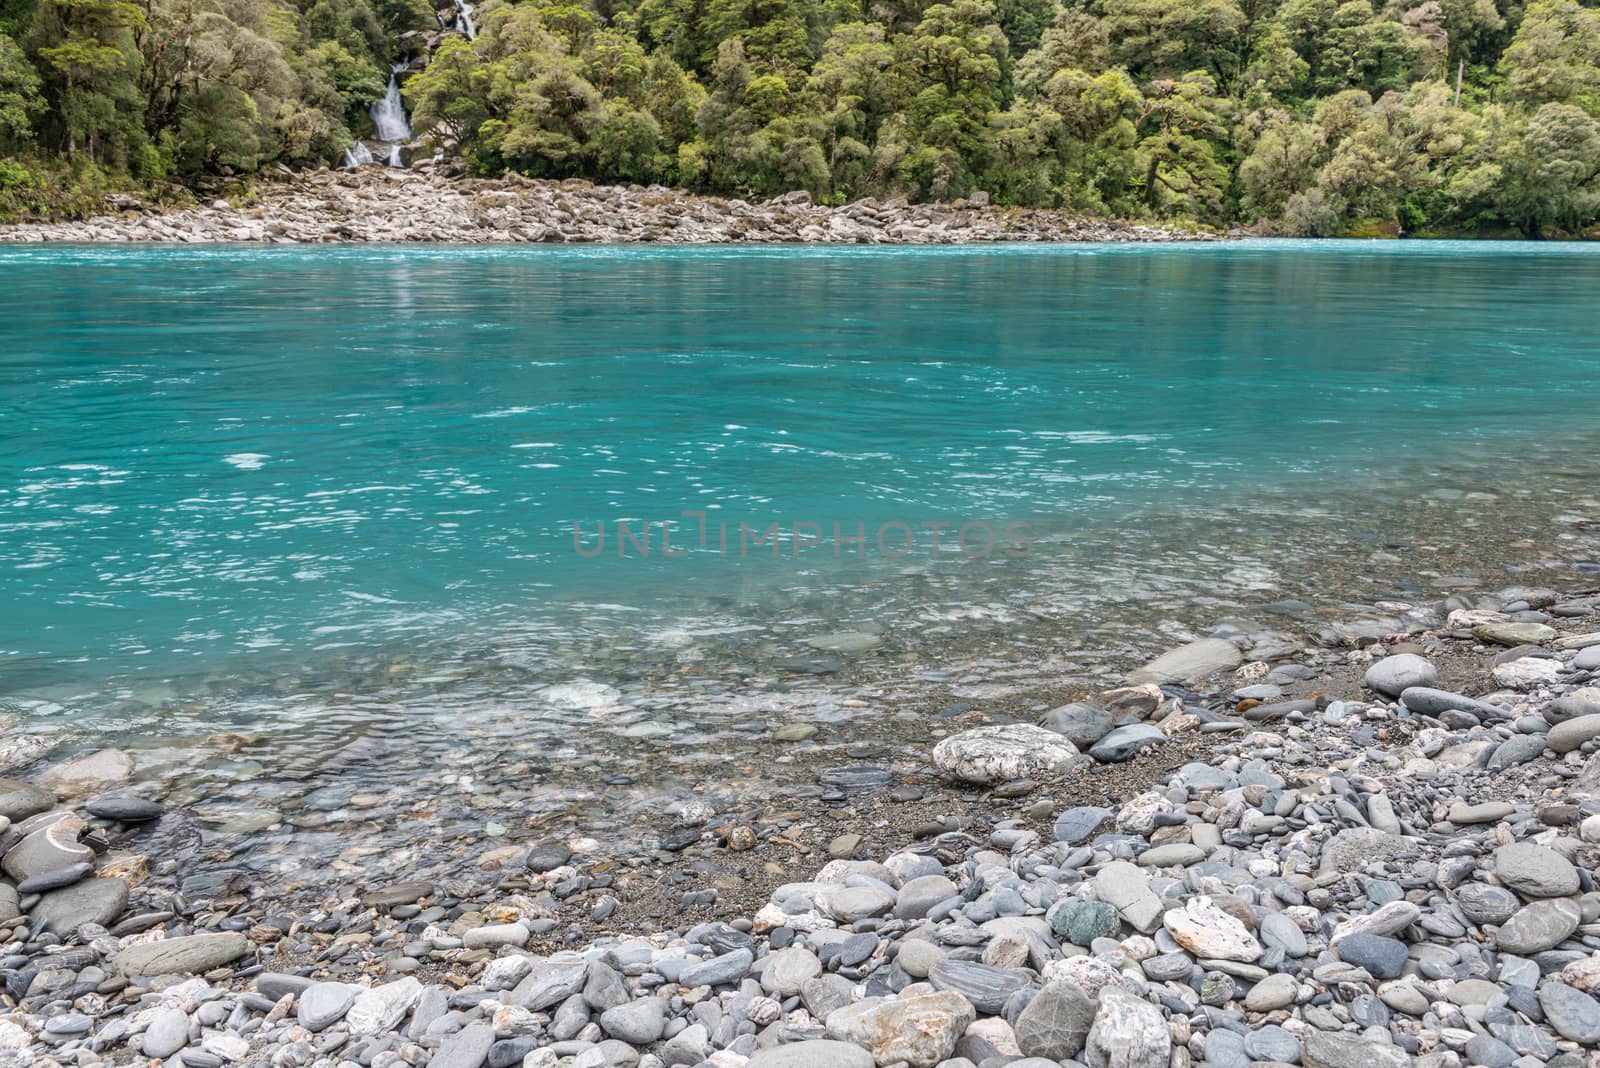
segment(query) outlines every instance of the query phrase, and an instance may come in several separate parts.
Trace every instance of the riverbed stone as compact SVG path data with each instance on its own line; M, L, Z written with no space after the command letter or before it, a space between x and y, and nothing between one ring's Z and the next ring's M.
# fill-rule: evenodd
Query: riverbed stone
M1171 1035L1161 1011L1150 1003L1116 986L1108 986L1101 992L1099 1010L1087 1037L1083 1061L1092 1068L1168 1068L1172 1046Z
M1214 673L1239 667L1245 659L1239 648L1231 642L1220 638L1206 638L1179 647L1161 655L1129 675L1127 680L1130 685L1192 682Z
M1071 770L1081 759L1077 749L1060 734L1029 724L1004 724L970 729L944 739L933 748L933 761L941 771L959 780L982 784L996 784L1018 779L1059 774Z
M1399 697L1405 690L1415 687L1432 687L1437 677L1436 669L1428 660L1415 654L1401 653L1383 658L1369 667L1364 676L1364 684L1370 689L1389 697Z
M977 1009L987 1014L995 1014L1001 1012L1012 995L1030 984L1026 974L1014 970L989 966L980 963L946 958L935 963L929 970L928 979L937 989L959 993Z
M131 978L167 975L199 974L231 963L251 951L251 943L242 933L224 932L171 937L160 941L125 946L112 959L118 971Z
M1183 907L1169 910L1164 914L1162 921L1168 932L1179 945L1200 958L1251 963L1262 957L1263 947L1236 917L1216 906L1209 897L1202 896L1186 901Z
M1062 735L1078 749L1087 749L1111 731L1114 726L1114 717L1110 710L1098 704L1087 702L1076 702L1053 709L1045 714L1041 726Z
M648 997L609 1009L601 1014L599 1020L601 1028L612 1038L637 1046L649 1045L660 1040L666 1028L665 1004L657 997Z
M39 784L61 798L72 798L102 790L128 780L134 771L134 762L128 754L119 749L107 748L74 759L48 769L37 777Z
M7 850L0 865L8 876L19 883L93 860L93 850L79 841L79 836L87 830L87 823L70 814L64 814L28 834Z
M1551 1026L1563 1037L1586 1046L1600 1044L1600 1003L1593 995L1573 988L1552 978L1541 984L1537 991L1539 1005Z
M55 797L53 793L36 784L9 778L0 778L0 816L15 824L35 815L49 810L55 803Z
M1020 1052L1027 1057L1038 1057L1060 1062L1077 1057L1083 1049L1097 1012L1097 1003L1073 982L1058 979L1047 983L1016 1018L1014 1032Z
M1090 748L1089 756L1102 763L1118 763L1125 762L1144 749L1167 742L1168 738L1159 727L1148 723L1139 723L1117 728L1103 737Z
M1545 737L1546 745L1557 753L1566 753L1577 749L1600 736L1600 714L1580 716L1554 724Z
M1579 892L1579 878L1577 870L1571 862L1553 850L1530 842L1516 842L1498 848L1494 855L1494 873L1502 884L1526 898L1547 898L1567 896Z
M821 1039L795 1042L757 1051L748 1062L745 1068L875 1068L876 1063L872 1054L854 1043Z
M915 1068L933 1068L953 1055L957 1041L976 1018L974 1007L959 992L943 990L935 992L887 999L870 999L835 1010L826 1019L827 1033L866 1049L878 1064L904 1063Z
M189 1040L190 1022L188 1015L177 1007L159 1008L152 1016L142 1039L141 1048L146 1057L164 1059L171 1056L187 1045Z
M88 922L108 927L125 911L129 896L128 884L124 880L115 878L88 879L42 895L29 911L30 920L46 933L65 934Z
M1302 1064L1307 1068L1405 1068L1410 1060L1402 1049L1386 1041L1377 1041L1363 1036L1312 1029L1302 1036Z
M1495 940L1502 952L1524 955L1532 955L1555 947L1573 934L1581 921L1581 912L1574 903L1566 899L1551 899L1532 902L1520 910L1499 927Z

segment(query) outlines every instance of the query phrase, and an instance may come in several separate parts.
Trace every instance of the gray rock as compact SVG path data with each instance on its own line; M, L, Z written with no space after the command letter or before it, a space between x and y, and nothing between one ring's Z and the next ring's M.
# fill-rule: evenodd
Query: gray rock
M1282 949L1288 958L1303 958L1308 952L1308 944L1304 933L1296 923L1281 913L1271 912L1261 917L1258 923L1258 932L1261 940L1265 945Z
M1421 715L1437 717L1451 710L1466 711L1481 720L1492 720L1502 718L1504 714L1501 709L1491 704L1451 692L1423 686L1406 687L1400 694L1399 699L1406 708Z
M1286 1007L1294 1003L1298 990L1298 984L1293 976L1281 973L1271 975L1257 983L1250 989L1245 998L1245 1007L1252 1012L1267 1012Z
M345 1017L355 1001L356 991L346 984L338 982L317 982L308 987L301 993L297 1008L297 1019L301 1025L311 1032L320 1032Z
M1538 623L1518 622L1493 622L1478 624L1472 628L1473 635L1481 641L1508 647L1530 644L1534 645L1554 639L1560 635L1555 629Z
M1600 671L1600 646L1591 646L1579 651L1572 662L1573 666L1580 670L1593 671Z
M1579 878L1577 870L1572 863L1553 850L1527 842L1517 842L1499 848L1495 853L1495 874L1505 886L1526 897L1545 898L1569 896L1578 892Z
M1575 903L1565 899L1534 901L1520 910L1500 926L1496 934L1496 944L1502 952L1526 956L1545 951L1561 943L1575 932L1581 920L1581 914Z
M1268 1024L1251 1030L1246 1037L1246 1052L1254 1060L1291 1064L1298 1063L1301 1058L1301 1042L1284 1028L1276 1025Z
M165 811L165 807L159 803L135 797L117 796L103 796L89 800L84 807L90 814L100 818L114 820L125 823L141 823L158 819Z
M1592 1046L1600 1042L1600 1002L1591 995L1555 980L1549 980L1542 984L1537 991L1539 1004L1549 1024L1565 1038L1583 1045Z
M1307 1068L1404 1068L1410 1060L1402 1049L1392 1044L1350 1034L1313 1030L1303 1036L1301 1063Z
M852 1043L829 1040L808 1040L756 1051L745 1068L875 1068L874 1057L864 1049Z
M612 1038L638 1046L645 1046L659 1041L664 1033L666 1024L665 1007L660 998L649 997L609 1009L600 1015L600 1027Z
M1053 830L1054 840L1074 845L1089 840L1114 814L1108 809L1095 806L1080 806L1065 811L1057 817Z
M255 977L255 989L263 996L275 1002L289 994L297 996L315 982L309 978L285 973L263 972Z
M32 783L10 778L0 778L0 815L15 824L37 814L45 812L54 806L55 798L52 793Z
M1487 767L1495 769L1517 766L1528 763L1540 757L1546 748L1545 736L1538 734L1531 735L1516 735L1508 739L1495 749L1488 762Z
M1016 1018L1014 1030L1018 1046L1024 1056L1045 1058L1054 1061L1065 1061L1075 1057L1083 1050L1097 1011L1097 1003L1074 983L1066 980L1055 980L1045 985Z
M1110 937L1116 932L1119 922L1115 909L1104 901L1070 900L1056 906L1049 914L1049 920L1058 937L1070 943L1087 947L1097 938Z
M250 952L252 947L250 942L242 933L229 932L172 937L161 941L124 947L112 959L118 971L131 978L202 973L226 965Z
M43 931L59 935L68 933L87 923L109 926L121 916L128 904L128 883L116 878L97 878L82 881L70 886L44 894L29 912L30 919Z
M1168 1068L1171 1051L1171 1036L1161 1010L1115 985L1110 985L1101 990L1099 1011L1087 1038L1084 1060L1092 1068Z
M1139 866L1155 868L1184 867L1199 863L1205 859L1205 851L1198 846L1188 843L1174 842L1153 847L1140 853L1136 861Z
M1341 831L1323 845L1321 868L1322 874L1357 872L1376 862L1380 862L1415 848L1413 844L1401 836L1366 828L1356 828Z
M1405 944L1397 939L1365 933L1358 933L1347 936L1338 943L1337 951L1341 960L1364 969L1375 978L1382 980L1397 978L1401 973L1407 959L1408 950Z
M395 1030L401 1021L417 1002L423 991L422 983L413 976L405 976L397 980L358 992L345 1017L346 1024L353 1035L383 1035Z
M1600 714L1580 716L1554 724L1546 736L1546 745L1557 753L1566 753L1577 749L1600 736Z
M1168 741L1167 737L1155 724L1141 723L1117 728L1106 735L1089 750L1090 756L1103 763L1117 763L1127 761L1141 750Z
M1515 894L1503 887L1482 883L1473 882L1463 884L1455 890L1456 902L1466 916L1474 923L1497 925L1504 923L1521 907L1521 901Z
M958 894L958 890L954 882L942 875L928 875L911 879L900 888L892 914L898 919L922 919L936 905Z
M1600 715L1600 688L1589 686L1564 695L1551 702L1543 711L1543 719L1552 724L1560 723L1587 716ZM1600 653L1600 646L1594 646L1584 652ZM1581 653L1579 659L1574 661L1575 667L1582 658Z
M986 965L976 962L945 959L936 963L929 971L928 979L938 990L952 990L962 994L979 1012L992 1015L1002 1012L1008 999L1029 984L1027 976L1020 972Z
M1043 726L1066 737L1077 748L1086 750L1114 728L1114 717L1109 710L1097 704L1085 702L1079 702L1058 707L1046 713L1042 721Z
M1475 1034L1467 1043L1465 1049L1468 1063L1486 1068L1509 1068L1519 1055L1512 1048L1493 1036L1482 1034Z
M586 978L587 966L583 961L554 961L538 958L527 975L511 993L511 1003L535 1011L543 1011L553 1007L582 990Z
M79 842L79 836L88 828L84 821L70 814L63 814L58 818L48 818L46 825L27 833L7 850L0 864L7 875L19 883L85 862L93 862L93 850Z
M736 982L747 974L754 960L754 956L749 950L740 948L686 967L680 975L679 981L683 986L691 987L724 985Z
M176 1053L188 1044L190 1023L188 1016L178 1008L162 1008L154 1013L142 1039L141 1048L146 1057L164 1059Z
M1405 690L1415 687L1431 687L1437 678L1436 670L1430 662L1420 656L1402 653L1384 658L1371 665L1364 676L1364 684L1370 689L1389 697L1399 697Z
M428 1062L428 1068L481 1068L495 1040L494 1027L488 1023L478 1022L470 1024L454 1034L446 1036Z
M1225 639L1207 638L1190 643L1161 655L1127 677L1129 685L1193 682L1216 672L1235 669L1243 663L1243 656L1238 647Z
M816 955L804 947L791 946L772 953L766 958L762 971L762 985L782 998L792 997L799 994L805 982L821 975L822 967Z

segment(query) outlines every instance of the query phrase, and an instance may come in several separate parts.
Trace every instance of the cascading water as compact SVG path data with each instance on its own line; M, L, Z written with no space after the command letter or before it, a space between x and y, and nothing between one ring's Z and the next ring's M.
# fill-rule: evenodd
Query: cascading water
M345 151L342 163L346 168L355 168L373 162L374 158L369 148L364 142L357 141Z
M475 5L465 0L457 0L457 28L470 40L476 40L477 32L473 15Z
M403 144L410 141L412 133L401 99L396 73L407 69L408 63L403 61L393 66L385 96L372 106L370 113L379 139L388 147L386 162L388 166L399 167L403 165L401 150Z

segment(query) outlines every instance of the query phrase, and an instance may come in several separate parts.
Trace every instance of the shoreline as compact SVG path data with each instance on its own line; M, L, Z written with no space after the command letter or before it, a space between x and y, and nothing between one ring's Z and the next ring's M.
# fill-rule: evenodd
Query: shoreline
M837 207L814 205L806 193L793 193L762 203L693 194L664 187L594 185L584 180L476 179L369 166L353 170L317 170L260 182L247 204L218 199L209 206L151 211L132 197L118 197L122 210L76 222L19 223L0 226L0 243L399 243L518 244L522 243L693 244L764 243L932 245L1010 242L1182 242L1223 240L1222 236L1170 227L1091 219L1049 210L997 208L976 200L933 205L868 199Z
M726 1068L840 1064L921 1065L1024 1054L1103 1065L1119 1028L1142 1034L1136 1068L1275 1061L1330 1068L1359 1059L1442 1068L1483 1061L1490 1040L1547 1065L1600 1044L1583 1021L1600 966L1600 893L1581 879L1600 842L1600 593L1580 575L1568 588L1462 592L1408 613L1405 626L1252 660L1262 647L1223 626L1046 715L1053 734L980 706L945 721L923 761L817 766L811 794L720 807L709 797L672 813L673 832L652 847L610 853L579 835L547 835L535 820L510 837L434 843L452 871L412 880L364 877L359 841L333 862L337 881L301 894L239 882L185 889L176 809L138 797L127 755L104 750L29 774L55 797L8 782L5 871L25 889L7 909L11 946L0 970L14 1014L0 1022L0 1045L36 1053L33 1065L138 1054L196 1068L233 1063L637 1068L707 1062ZM1030 996L1080 1021L1044 1026ZM1486 962L1449 946L1498 945ZM1502 1016L1460 1014L1485 1001Z

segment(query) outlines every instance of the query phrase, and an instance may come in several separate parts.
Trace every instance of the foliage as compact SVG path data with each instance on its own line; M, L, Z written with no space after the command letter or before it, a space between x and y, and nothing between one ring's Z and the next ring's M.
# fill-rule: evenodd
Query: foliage
M0 0L0 154L0 212L77 211L78 197L121 185L249 174L270 164L334 163L354 138L372 135L369 108L384 94L393 62L415 51L402 87L421 146L460 156L472 172L674 185L758 198L803 189L830 203L866 196L953 199L983 191L998 203L1232 225L1262 223L1288 234L1516 231L1531 236L1587 232L1600 217L1600 9L1583 0L970 0L483 0L476 41L443 30L426 0Z

